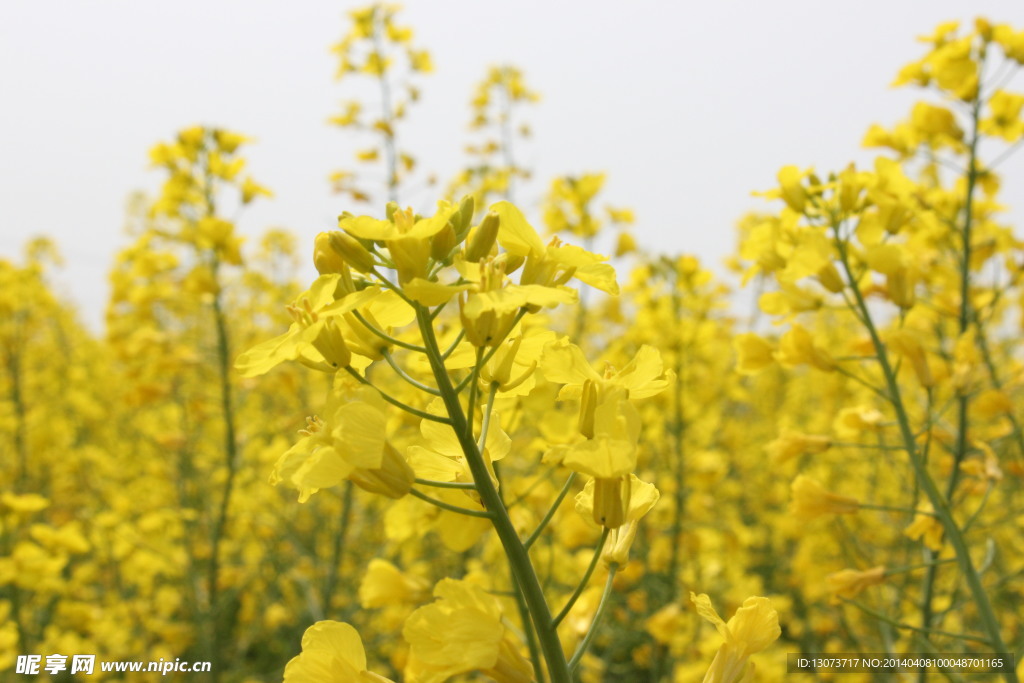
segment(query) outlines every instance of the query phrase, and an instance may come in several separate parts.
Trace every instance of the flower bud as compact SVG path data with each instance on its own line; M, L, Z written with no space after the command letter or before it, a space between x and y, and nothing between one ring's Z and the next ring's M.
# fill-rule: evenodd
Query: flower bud
M456 232L450 221L443 229L432 237L431 242L431 257L436 261L446 261L457 243Z
M889 299L895 304L903 309L908 309L914 306L916 299L916 283L915 279L906 268L901 267L897 270L886 277L886 286Z
M460 205L458 210L451 218L455 230L457 243L463 242L468 235L475 209L475 202L472 195L468 195L460 201Z
M347 271L347 265L342 257L331 245L331 238L329 233L325 232L321 232L316 236L314 246L314 264L318 272L322 275Z
M465 259L469 262L474 263L489 255L495 244L500 224L499 215L494 211L490 211L476 229L466 249Z
M829 291L833 293L841 293L845 288L845 284L833 263L829 262L819 270L816 276L819 283Z
M344 231L332 231L328 233L330 248L341 257L347 264L360 273L368 273L374 266L373 257L361 242Z

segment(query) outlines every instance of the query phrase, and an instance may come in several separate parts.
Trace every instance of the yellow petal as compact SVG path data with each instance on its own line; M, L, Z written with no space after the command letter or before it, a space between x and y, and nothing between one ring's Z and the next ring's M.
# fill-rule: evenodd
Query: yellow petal
M506 201L501 201L491 206L489 210L497 212L500 219L498 238L499 243L510 253L521 256L536 255L543 253L545 248L537 232L529 224L519 209Z
M698 595L691 591L690 598L694 604L699 615L707 621L715 626L718 631L726 638L727 642L732 642L732 637L726 624L713 607L708 595L703 593Z
M351 235L358 238L377 240L385 240L395 238L399 236L396 226L388 220L381 220L366 216L342 218L339 222L339 228Z
M492 311L498 315L512 313L525 306L551 307L563 303L574 303L577 298L577 293L568 287L550 287L534 284L529 285L512 285L502 289L471 294L463 310L468 319L478 319L485 311Z
M762 651L778 638L781 633L776 610L772 607L770 599L764 597L749 597L730 619L727 626L735 641L742 644L747 655Z
M579 347L571 343L564 338L546 346L543 352L541 364L542 373L547 381L570 385L581 385L587 380L600 381L601 377L589 364Z
M337 426L333 432L336 439L340 439L344 444L344 457L352 466L370 469L375 469L381 466L386 435L386 419L384 413L374 406L361 402L353 402L345 405L336 414Z
M598 263L585 266L578 268L575 274L576 279L600 290L612 295L618 295L620 291L619 286L616 280L616 274L614 269L611 265L604 263Z
M311 343L316 337L317 330L312 327L301 329L297 324L293 324L289 331L279 336L261 343L239 354L235 361L234 367L238 370L243 377L252 377L264 374L277 365L288 360L293 360L299 357L303 345Z
M460 292L473 289L474 284L452 285L446 285L426 280L422 278L414 278L403 286L403 291L412 299L425 306L435 306L446 302Z

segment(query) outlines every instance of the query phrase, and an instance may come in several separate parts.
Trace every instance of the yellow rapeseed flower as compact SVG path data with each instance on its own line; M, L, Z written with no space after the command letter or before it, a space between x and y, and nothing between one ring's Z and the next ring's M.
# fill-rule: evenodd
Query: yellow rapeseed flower
M697 595L691 592L690 597L700 615L707 621L713 624L725 640L717 652L704 678L704 683L736 683L749 680L754 666L748 662L750 656L765 649L781 635L777 612L766 597L748 597L729 621L725 622L714 609L707 594Z

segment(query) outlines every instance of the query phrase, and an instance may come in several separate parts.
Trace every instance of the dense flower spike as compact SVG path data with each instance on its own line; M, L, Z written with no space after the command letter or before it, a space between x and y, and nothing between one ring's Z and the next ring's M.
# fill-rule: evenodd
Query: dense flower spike
M433 72L432 58L427 50L414 46L412 28L401 24L397 18L400 7L392 4L377 3L370 6L350 11L351 29L332 49L339 59L335 78L347 81L360 76L374 81L381 97L374 107L365 107L361 101L354 99L343 100L340 113L328 119L331 124L365 134L372 134L376 146L361 149L354 155L361 165L383 164L388 201L398 201L402 186L418 165L415 158L399 146L397 131L400 123L407 117L409 107L420 99L420 90L416 82L419 76ZM374 195L357 173L344 170L332 173L331 178L335 191L348 196L355 201L370 201Z

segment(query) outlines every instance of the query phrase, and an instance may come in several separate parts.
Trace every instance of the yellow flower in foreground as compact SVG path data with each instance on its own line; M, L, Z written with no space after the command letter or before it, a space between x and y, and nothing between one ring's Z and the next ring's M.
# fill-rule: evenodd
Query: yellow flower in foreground
M564 384L558 395L559 400L580 398L588 381L592 382L601 391L615 387L626 389L628 399L633 400L650 397L658 394L674 383L675 375L671 370L665 371L659 350L644 344L631 361L619 371L607 365L603 374L591 366L580 348L564 338L547 345L544 350L541 363L543 374L548 381Z
M393 683L388 679L366 670L366 654L358 632L350 624L334 621L319 621L307 629L302 640L302 653L291 660L285 668L284 683Z
M792 483L793 500L791 507L792 514L803 519L812 519L821 515L834 514L849 514L858 512L860 505L856 499L831 492L826 489L818 482L804 475L799 475Z
M479 670L499 683L528 683L533 680L533 667L522 657L502 621L502 610L498 600L479 587L468 582L445 578L435 586L434 593L438 600L412 612L402 632L411 649L406 674L407 683L440 683L455 675Z
M591 253L575 245L564 244L555 237L547 246L518 209L507 201L500 201L489 208L500 216L500 228L497 240L509 253L525 259L520 285L535 284L547 286L562 284L573 278L612 295L618 295L619 289L612 266L606 263L607 257Z
M338 324L340 318L382 294L376 286L346 295L342 286L341 297L337 299L342 279L340 274L327 274L319 277L307 291L300 295L288 309L294 320L286 333L258 344L239 354L235 362L235 367L243 377L254 377L265 373L282 362L296 359L313 368L335 371L350 364L351 354Z
M765 649L781 635L777 613L767 597L749 597L727 623L716 613L707 594L697 595L691 592L690 597L700 615L715 626L721 635L725 638L704 678L704 683L733 683L750 680L754 665L747 666L750 656Z
M825 580L829 590L833 597L833 602L838 602L840 598L851 599L855 597L866 588L880 584L885 580L885 566L877 566L864 571L852 569L845 569L828 575Z
M629 490L628 505L624 515L624 522L617 527L611 529L601 555L602 561L607 565L624 565L628 560L629 549L636 535L639 520L653 508L660 498L660 493L654 485L641 480L633 474L629 474ZM589 480L583 490L575 497L575 509L586 521L595 518L595 484L597 480ZM594 521L601 525L599 520Z
M311 418L299 441L278 459L270 479L271 484L285 483L299 490L299 502L304 502L320 489L337 485L346 478L364 490L397 499L407 494L414 480L413 471L399 452L387 441L384 402L376 391L365 387L350 393L335 390L331 393L325 412L327 419Z

